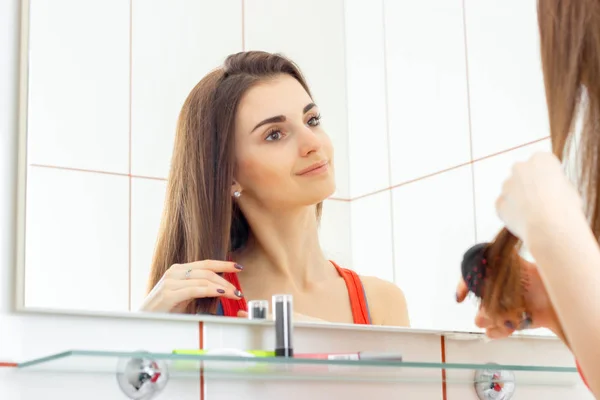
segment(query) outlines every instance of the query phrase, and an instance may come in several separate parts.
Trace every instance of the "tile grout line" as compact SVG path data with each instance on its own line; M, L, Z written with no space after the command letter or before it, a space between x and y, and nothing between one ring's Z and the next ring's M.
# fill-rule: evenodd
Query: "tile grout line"
M205 398L205 380L203 367L202 362L199 370L200 400L204 400ZM204 350L204 325L202 321L198 321L198 326L199 341L198 345L200 350Z
M385 0L381 0L382 14L381 12L382 24L383 61L384 77L384 101L386 141L387 143L388 184L391 189L392 186L391 146L389 115L389 95L387 81L388 83L387 32L387 28L385 14ZM392 281L397 285L396 278L395 237L395 232L393 196L393 190L389 189L389 196L390 221L391 249Z
M132 280L132 257L131 253L132 247L132 175L131 177L132 169L132 95L133 89L132 85L133 69L133 36L133 0L129 0L130 12L129 37L129 113L128 140L129 144L128 159L128 188L129 192L128 201L128 275L129 282L128 289L128 308L131 312Z
M346 4L346 0L341 0L341 12L344 59L344 88L345 100L344 104L346 113L346 129L347 151L346 155L347 171L348 175L346 180L348 197L351 198L352 192L351 171L351 166L350 156L352 143L352 139L350 135L350 131L349 102L350 94L348 90L349 85L348 62L347 12ZM350 247L349 256L350 268L352 268L355 264L353 248L352 221L353 219L352 204L349 204L347 218L348 224L347 231L348 237L347 237ZM328 198L332 201L335 197ZM351 203L351 201L346 202Z
M462 0L463 28L464 47L465 55L465 64L467 99L467 111L469 135L470 154L471 166L472 196L473 208L474 242L477 243L478 239L477 212L475 182L475 169L473 153L473 137L472 128L470 88L469 70L468 47L466 16L466 0Z
M353 198L341 198L331 197L326 200L330 200L344 202L350 202L358 200L387 191L395 189L400 187L436 176L468 165L473 164L505 154L540 142L549 139L549 137L544 137L535 140L488 155L457 165L406 181L400 183L395 185L357 196ZM154 177L150 176L136 175L125 173L69 167L31 163L28 167L44 168L75 172L92 173L116 176L127 177L134 179L143 179L161 181L167 182L167 178Z
M241 0L241 39L242 51L245 51L246 47L245 40L245 0Z
M442 400L447 400L447 376L446 369L442 368L441 372L442 382ZM440 338L441 352L441 363L444 364L446 363L446 347L445 336L441 334Z

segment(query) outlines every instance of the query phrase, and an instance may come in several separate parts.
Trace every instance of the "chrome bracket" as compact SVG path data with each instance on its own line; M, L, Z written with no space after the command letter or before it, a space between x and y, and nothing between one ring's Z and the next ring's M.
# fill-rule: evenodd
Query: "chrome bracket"
M474 387L477 395L480 400L510 400L514 393L516 385L515 384L515 377L513 372L508 370L502 370L493 368L498 364L490 363L488 369L475 371L474 380Z
M153 398L164 389L169 379L168 367L164 361L159 360L155 360L149 357L137 357L128 359L120 359L118 363L117 373L116 375L119 386L124 394L129 398L133 400L149 400ZM145 354L145 351L139 351L135 353Z

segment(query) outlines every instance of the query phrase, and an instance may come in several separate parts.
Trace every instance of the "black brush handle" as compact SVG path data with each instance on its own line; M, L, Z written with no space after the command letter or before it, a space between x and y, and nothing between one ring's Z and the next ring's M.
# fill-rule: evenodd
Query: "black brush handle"
M483 294L484 283L487 270L486 249L489 243L480 243L473 246L465 252L461 266L462 276L470 292L474 293L477 297L481 298Z

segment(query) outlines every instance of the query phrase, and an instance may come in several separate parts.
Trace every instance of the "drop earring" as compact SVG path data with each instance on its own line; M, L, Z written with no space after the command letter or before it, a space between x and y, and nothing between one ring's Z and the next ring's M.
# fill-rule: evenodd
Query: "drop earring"
M233 196L236 198L240 198L241 196L241 192L237 190L235 192L234 190Z

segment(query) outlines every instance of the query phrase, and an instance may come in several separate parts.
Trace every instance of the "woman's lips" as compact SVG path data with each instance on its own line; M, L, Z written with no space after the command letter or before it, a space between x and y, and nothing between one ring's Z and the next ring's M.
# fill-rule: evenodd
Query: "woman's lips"
M323 173L327 171L329 166L329 162L327 161L321 161L323 162L316 163L307 168L306 168L298 173L297 175L302 176L310 176L317 175Z

